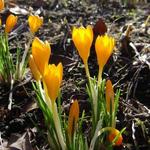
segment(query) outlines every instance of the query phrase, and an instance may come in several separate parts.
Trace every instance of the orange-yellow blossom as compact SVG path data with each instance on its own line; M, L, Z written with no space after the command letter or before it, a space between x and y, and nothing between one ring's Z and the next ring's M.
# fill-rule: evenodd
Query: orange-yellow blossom
M29 26L30 28L30 30L34 35L35 31L36 33L38 29L42 26L43 22L43 17L39 17L38 15L30 15L28 19Z
M98 64L100 69L103 70L104 65L106 64L109 58L113 51L115 45L115 41L114 38L107 35L103 35L105 36L98 36L96 40L95 46L97 57Z
M48 95L50 98L53 104L56 99L58 95L62 80L63 74L63 68L62 63L59 63L57 66L53 64L51 65L50 63L49 65L45 70L44 78L43 79L45 84L47 88Z
M68 125L68 133L70 139L73 135L75 131L77 123L79 116L79 105L77 100L75 100L71 106L69 114Z
M32 55L30 55L29 60L29 66L33 75L33 76L37 82L38 81L39 81L41 77L41 75L34 61L34 59Z
M115 139L115 137L119 135L118 139L117 140L114 145L119 146L122 144L123 138L122 135L120 134L120 131L114 128L113 127L109 134L108 135L107 139L108 139L109 142L112 142ZM120 135L119 135L120 134Z
M11 14L7 17L5 29L5 33L7 33L11 32L12 28L13 29L17 22L18 18L18 17Z
M0 0L0 11L4 9L4 0Z
M79 53L79 54L82 59L84 63L87 63L88 58L90 54L90 49L92 44L93 38L93 31L91 26L89 25L85 28L82 26L78 28L74 27L73 30L72 35L72 39Z
M44 75L44 71L45 69L48 65L49 60L51 52L51 48L49 43L46 41L44 42L40 40L40 39L36 37L37 38L34 38L32 45L32 55L34 59L34 61L38 69L42 76Z
M111 109L113 113L114 107L114 92L112 84L113 83L109 80L107 80L106 83L106 102L107 112L111 113L110 112L110 105L112 108Z

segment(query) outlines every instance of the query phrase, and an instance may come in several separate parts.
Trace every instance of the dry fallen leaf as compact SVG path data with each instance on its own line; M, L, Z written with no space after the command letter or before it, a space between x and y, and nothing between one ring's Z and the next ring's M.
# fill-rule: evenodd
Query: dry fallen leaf
M32 150L32 148L29 138L29 133L27 132L22 135L18 134L12 134L8 143L7 148L9 148L9 150Z
M16 15L28 15L29 13L30 12L24 9L19 7L20 6L16 6L14 7L9 9L11 13L15 14Z
M29 112L33 110L38 108L38 106L36 102L37 101L28 101L30 102L26 103L22 110L23 113Z

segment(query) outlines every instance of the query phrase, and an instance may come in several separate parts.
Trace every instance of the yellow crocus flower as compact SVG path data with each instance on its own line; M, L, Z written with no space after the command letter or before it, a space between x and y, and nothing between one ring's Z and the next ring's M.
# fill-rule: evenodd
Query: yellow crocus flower
M107 112L111 113L110 112L110 106L112 106L111 110L112 110L113 113L114 107L114 92L112 84L113 83L109 80L107 80L106 83L106 102Z
M53 105L54 103L54 102L56 99L58 95L62 80L63 74L63 68L62 63L59 63L57 66L54 64L51 65L50 63L49 66L45 69L45 73L43 79L45 84L47 88L48 95L50 98L52 102Z
M11 32L11 31L16 24L18 19L18 17L11 14L7 17L5 29L5 33L7 33Z
M115 137L119 135L119 136L117 140L114 145L119 146L122 144L123 138L122 135L120 134L120 131L114 128L111 129L110 133L108 134L107 138L109 142L113 142L113 140L115 139ZM119 134L120 134L120 135Z
M34 35L35 31L36 33L38 29L42 26L43 22L43 17L39 17L38 15L30 15L28 19L29 26L30 28L30 30Z
M90 25L85 28L82 26L78 28L74 27L73 30L72 35L72 39L79 53L79 54L82 59L85 65L85 63L87 63L88 58L90 54L90 49L92 44L93 38L93 31L91 26Z
M103 35L105 36L98 36L96 40L95 47L96 52L97 56L98 66L99 64L99 70L98 81L100 82L102 74L103 69L109 58L113 51L115 45L115 41L114 38L107 35Z
M68 125L68 133L70 140L72 138L74 133L76 129L77 122L79 118L79 105L77 100L75 100L71 106L69 114Z
M33 75L33 76L37 82L38 81L39 81L41 77L41 75L34 61L34 59L32 55L30 55L29 60L29 66Z
M32 55L34 59L34 61L38 69L42 76L43 74L44 76L44 71L45 69L48 65L49 60L51 52L51 48L49 43L46 41L44 42L39 39L40 38L35 37L32 44Z
M0 0L0 11L4 9L4 0Z

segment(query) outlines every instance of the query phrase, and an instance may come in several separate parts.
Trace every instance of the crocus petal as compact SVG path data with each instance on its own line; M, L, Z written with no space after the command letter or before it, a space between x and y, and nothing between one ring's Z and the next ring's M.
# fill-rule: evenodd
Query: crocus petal
M40 17L36 15L34 16L35 15L30 15L28 19L29 26L30 28L30 30L34 35L35 31L36 33L38 29L42 26L43 22L43 17Z
M7 17L5 29L5 33L7 33L11 32L12 28L13 29L17 22L18 18L18 17L11 14Z
M51 52L51 49L50 44L46 41L45 43L37 38L36 37L33 41L32 46L32 54L35 62L38 69L42 76L43 74L44 76L44 71L45 69L48 65L49 60Z
M0 11L4 9L4 0L0 0Z
M45 84L47 88L47 91L49 96L53 103L55 101L58 95L62 80L63 72L63 67L61 63L60 62L57 66L53 64L48 66L45 70L44 78L43 79Z
M69 114L68 125L68 132L69 138L73 138L72 137L76 129L77 122L79 117L79 105L77 100L75 100L71 106Z
M34 61L34 59L32 55L30 55L29 60L29 66L33 75L33 76L37 82L38 81L39 81L41 77L40 73Z
M93 38L93 31L91 26L87 26L87 28L85 28L82 26L78 28L74 27L73 30L72 35L72 39L79 53L79 54L85 64L86 60L87 61L90 54L90 49L92 44Z

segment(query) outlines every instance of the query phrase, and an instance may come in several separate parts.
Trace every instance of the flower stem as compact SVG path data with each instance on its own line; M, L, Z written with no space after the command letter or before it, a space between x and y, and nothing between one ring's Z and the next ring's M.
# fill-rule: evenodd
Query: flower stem
M30 48L31 43L33 38L33 34L30 33L29 41L28 42L26 46L25 44L25 50L23 54L22 60L20 64L20 70L19 77L22 78L23 74L24 67L26 58L29 50Z
M99 67L98 80L98 85L100 85L102 81L102 77L103 67L102 69Z
M61 146L62 150L66 150L66 146L64 141L62 132L59 118L56 104L54 101L52 104L52 109L54 122L57 134L58 138L59 141Z
M88 64L86 60L84 63L85 67L86 75L89 81L90 77L90 74Z

